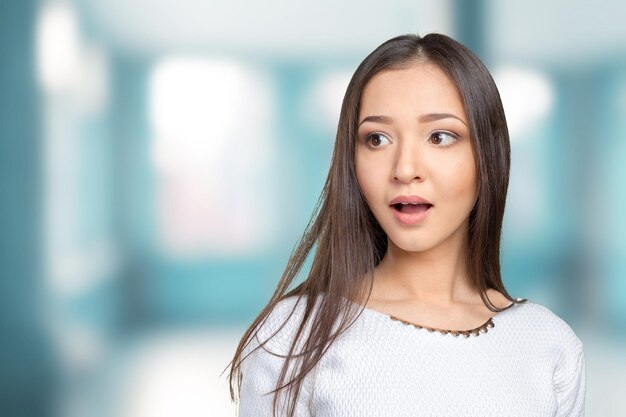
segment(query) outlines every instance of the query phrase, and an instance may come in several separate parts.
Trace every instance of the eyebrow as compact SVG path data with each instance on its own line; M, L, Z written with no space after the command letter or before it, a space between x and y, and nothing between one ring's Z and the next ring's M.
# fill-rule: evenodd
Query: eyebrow
M452 114L448 113L430 113L419 116L418 120L423 123L427 123L448 118L453 118L458 120L467 126L467 123L460 118ZM390 124L393 122L393 118L383 115L372 115L364 118L359 124L360 125L366 122L373 122L385 124Z

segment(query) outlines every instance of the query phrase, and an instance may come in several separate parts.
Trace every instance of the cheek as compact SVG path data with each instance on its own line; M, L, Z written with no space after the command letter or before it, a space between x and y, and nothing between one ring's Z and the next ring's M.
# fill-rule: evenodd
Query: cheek
M362 157L357 153L355 160L355 169L357 180L369 206L372 208L372 202L376 200L376 196L377 192L383 189L381 182L384 176L379 172L377 171L374 163L366 158Z
M441 172L440 181L441 179L440 189L442 189L447 197L457 200L468 200L472 205L476 196L477 186L477 178L475 165L472 159L464 158L456 161L452 164L448 165L449 169Z

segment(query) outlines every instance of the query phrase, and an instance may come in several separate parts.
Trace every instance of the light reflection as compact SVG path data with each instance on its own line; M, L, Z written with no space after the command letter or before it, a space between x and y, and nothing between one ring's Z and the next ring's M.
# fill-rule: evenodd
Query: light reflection
M320 76L316 83L312 84L307 99L302 107L303 119L308 121L309 125L313 127L317 127L322 126L325 132L334 132L337 128L343 98L349 82L352 75L350 71L335 71ZM334 134L323 135L330 140L334 140Z
M498 87L503 105L512 142L525 138L529 132L549 115L554 103L554 93L550 80L542 73L528 69L513 67L502 67L494 72L494 78Z
M40 8L39 20L36 27L36 40L37 70L39 81L44 89L49 92L59 91L71 85L77 74L80 56L80 38L78 22L73 9L68 3L52 3Z
M271 181L271 162L275 155L269 123L273 110L267 83L261 76L238 63L204 58L170 57L158 63L152 72L149 85L149 107L152 138L151 154L156 176L155 210L159 243L169 256L185 259L228 254L237 255L258 249L271 235L274 213L270 189L265 181Z

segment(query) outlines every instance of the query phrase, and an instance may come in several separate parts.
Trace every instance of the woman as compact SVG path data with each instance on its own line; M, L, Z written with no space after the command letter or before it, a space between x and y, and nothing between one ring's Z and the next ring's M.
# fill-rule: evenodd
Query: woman
M348 86L342 106L331 167L315 214L291 258L271 300L244 334L231 363L230 392L234 401L233 383L236 378L240 392L239 416L526 416L583 416L585 393L585 365L583 345L570 326L544 306L508 295L502 282L499 260L499 244L509 176L510 154L508 131L498 91L487 69L471 51L445 35L431 34L421 37L414 35L398 36L380 45L359 65ZM309 274L301 284L287 292L314 245L318 245Z

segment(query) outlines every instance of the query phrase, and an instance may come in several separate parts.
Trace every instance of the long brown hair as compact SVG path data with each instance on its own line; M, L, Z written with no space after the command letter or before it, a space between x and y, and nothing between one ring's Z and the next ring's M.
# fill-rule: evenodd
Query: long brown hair
M379 46L364 59L350 80L343 100L329 173L314 212L286 267L271 299L241 338L233 359L229 379L231 400L235 401L233 382L240 389L242 376L239 370L242 352L277 304L288 297L297 296L305 300L303 316L276 385L273 407L275 413L278 394L285 388L289 388L289 417L293 416L303 379L315 366L333 341L352 324L354 305L345 301L369 299L374 279L373 272L387 250L387 236L371 212L360 189L355 172L355 148L361 95L367 82L381 70L405 68L416 62L426 62L439 66L459 90L469 121L469 126L476 163L478 183L478 199L469 216L468 272L470 281L478 290L483 301L491 311L501 312L488 298L486 292L490 288L501 292L512 302L518 302L507 293L502 282L500 267L500 237L509 177L510 157L509 134L498 90L487 68L469 49L447 36L440 34L429 34L423 37L413 34L407 34L390 39ZM317 243L311 268L305 280L292 290L287 290ZM291 381L284 383L289 361L299 359L297 371ZM294 355L294 349L301 337L305 339L302 352ZM305 337L305 327L312 330Z

